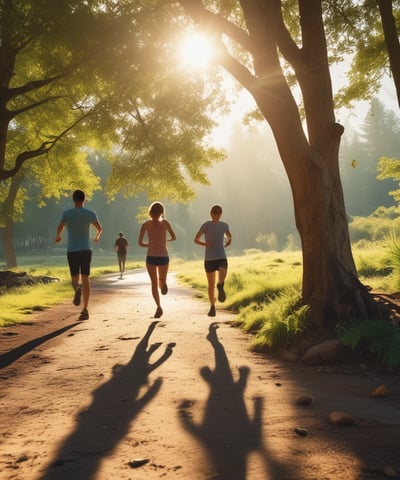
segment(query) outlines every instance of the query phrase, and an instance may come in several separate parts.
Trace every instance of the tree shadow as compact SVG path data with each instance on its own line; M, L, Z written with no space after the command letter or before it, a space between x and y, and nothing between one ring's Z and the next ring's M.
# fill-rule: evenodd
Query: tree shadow
M280 480L285 477L285 468L268 454L263 442L262 425L263 399L259 397L253 398L253 419L248 414L244 398L244 394L250 369L244 366L239 368L239 378L236 382L233 377L225 350L218 338L217 331L218 326L215 322L210 324L207 339L212 345L215 355L215 367L213 371L208 367L203 367L199 372L209 386L210 390L202 422L198 425L192 420L190 409L192 402L187 400L181 403L179 412L181 420L184 426L204 447L213 465L215 472L212 478L217 480L245 480L249 454L253 452L259 452L263 467L257 478L273 479Z
M38 346L49 340L58 336L70 329L78 325L80 323L76 322L66 326L55 331L29 341L10 351L0 355L0 370L8 366Z
M137 346L129 362L125 365L114 365L112 378L94 391L92 403L83 411L79 415L77 427L63 443L45 473L41 476L41 480L87 480L96 478L96 473L103 457L108 456L128 432L132 422L137 415L157 394L162 384L162 378L157 378L149 387L148 382L148 375L163 363L171 356L175 343L169 343L164 352L154 363L150 363L150 356L161 346L161 342L148 345L151 336L158 322L154 321L150 324L146 333ZM142 387L147 387L140 399L139 394Z

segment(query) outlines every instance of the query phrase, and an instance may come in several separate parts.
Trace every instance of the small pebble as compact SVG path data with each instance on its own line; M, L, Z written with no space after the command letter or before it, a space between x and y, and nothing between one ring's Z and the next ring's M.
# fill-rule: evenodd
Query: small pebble
M308 431L304 429L300 428L296 428L298 427L294 428L294 432L298 435L304 437L308 435Z
M137 468L142 466L148 463L149 461L149 459L144 458L142 459L134 459L129 461L128 464L131 468Z

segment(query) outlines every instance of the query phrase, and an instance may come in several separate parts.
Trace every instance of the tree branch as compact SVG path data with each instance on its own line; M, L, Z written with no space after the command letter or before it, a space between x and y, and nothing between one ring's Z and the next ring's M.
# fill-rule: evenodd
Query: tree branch
M231 55L225 45L220 41L219 48L219 61L220 65L236 79L242 86L250 91L250 92L255 93L256 81L256 77L251 73L249 69Z
M42 156L50 152L53 147L65 136L74 128L85 119L94 114L95 109L80 117L63 131L56 136L51 140L46 141L42 143L40 147L34 150L30 150L20 153L16 158L15 164L13 168L8 170L0 170L0 181L2 181L12 177L19 172L25 162L30 159Z
M38 107L49 102L53 100L57 100L64 97L60 95L60 96L49 97L40 101L29 104L24 107L17 110L7 110L10 114L11 118L14 118L20 114L28 111Z
M25 94L34 90L38 89L42 87L50 84L66 76L69 73L65 73L55 76L44 79L32 81L18 87L8 89L8 93L9 99L14 98L20 95Z
M196 24L204 27L205 26L216 33L222 36L224 34L250 52L252 49L252 42L247 32L226 19L221 14L213 13L206 9L204 7L201 0L181 0L180 3L192 19Z

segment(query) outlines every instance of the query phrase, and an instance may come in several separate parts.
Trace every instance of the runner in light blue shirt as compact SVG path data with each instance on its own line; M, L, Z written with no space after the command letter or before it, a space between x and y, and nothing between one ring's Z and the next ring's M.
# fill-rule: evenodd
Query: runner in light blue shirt
M102 232L102 227L97 217L96 213L88 209L84 208L85 195L82 190L76 190L73 194L74 208L64 211L59 225L57 231L55 242L58 243L62 241L62 233L66 227L68 232L67 251L67 256L71 278L71 282L75 292L74 294L73 303L78 306L81 302L81 294L83 298L83 308L78 320L85 320L89 319L88 306L91 288L89 279L92 254L90 243L90 226L93 225L97 232L94 241L98 242Z

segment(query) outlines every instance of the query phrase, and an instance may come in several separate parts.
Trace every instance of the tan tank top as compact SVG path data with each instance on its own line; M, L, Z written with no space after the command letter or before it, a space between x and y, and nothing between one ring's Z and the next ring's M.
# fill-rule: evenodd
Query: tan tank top
M146 224L146 228L149 244L147 255L152 256L162 256L160 257L168 256L167 243L167 224L166 220L158 221L149 220Z

